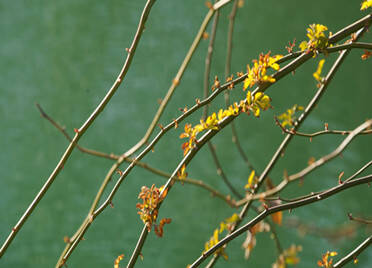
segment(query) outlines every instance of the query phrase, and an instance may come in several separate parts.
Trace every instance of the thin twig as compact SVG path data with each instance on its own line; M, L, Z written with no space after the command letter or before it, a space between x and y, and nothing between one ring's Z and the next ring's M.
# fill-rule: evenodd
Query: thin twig
M351 216L353 215L350 213L348 213L348 216L351 221L354 221L365 224L372 224L372 220L368 220L363 218Z
M130 156L143 146L149 139L152 133L157 125L160 118L164 110L172 96L176 88L179 84L188 65L199 43L202 38L204 32L215 12L219 9L226 4L232 0L221 0L212 7L208 12L193 42L182 63L174 79L173 80L171 85L161 103L154 117L143 138L135 145L124 154L126 156Z
M219 15L219 10L215 14L211 32L209 46L208 44L207 54L205 62L204 83L203 96L205 99L208 95L210 84L209 80L210 76L210 72L212 60L212 57L214 49L214 43L216 35ZM222 168L216 152L215 147L210 140L208 143L209 150L211 154L217 169L217 174L219 175L230 190L236 197L241 199L242 195L238 192L230 182ZM208 105L203 106L203 117L204 121L207 117L208 111Z
M214 18L211 31L210 38L208 46L207 53L205 61L205 67L203 85L203 99L207 98L209 94L210 84L210 74L212 59L214 48L214 46L219 18L219 11L217 11L214 16ZM203 114L202 118L205 119L207 118L209 105L207 105L203 107Z
M371 165L372 165L372 160L370 161L364 165L364 166L351 176L347 179L344 181L348 181L353 179L358 176L364 171Z
M213 144L210 142L208 142L208 146L215 164L217 168L217 174L222 178L224 182L230 190L237 198L241 199L242 197L242 196L235 188L231 183L224 172L217 156L216 151Z
M188 268L193 268L197 267L208 257L216 251L216 250L250 229L256 224L264 219L268 216L274 213L281 211L290 210L324 200L346 189L354 187L359 185L368 183L372 181L372 174L353 180L336 186L324 191L318 195L299 200L292 202L284 204L273 206L263 211L263 212L247 223L221 240L207 251L203 252L203 254Z
M246 197L245 199L237 201L236 205L241 206L246 202L250 200L254 200L263 199L278 193L284 189L288 184L296 180L304 178L305 176L309 174L317 168L323 165L329 161L333 159L342 153L352 140L367 128L372 127L372 119L365 122L352 131L351 132L334 151L320 158L316 161L299 172L290 176L285 176L281 183L280 183L275 187L264 192Z
M201 180L192 179L192 178L187 177L183 179L176 178L177 182L189 184L201 187L210 192L212 196L216 196L221 199L225 201L226 203L232 207L236 207L234 202L235 201L219 192L215 189ZM76 147L82 152L90 154L95 156L102 157L114 160L119 160L120 156L113 154L109 154L102 152L90 149L83 147L76 143ZM55 127L65 136L67 140L71 141L72 140L67 131L44 111L38 103L36 105L40 112L42 116L46 119ZM153 173L162 177L169 178L171 174L167 173L163 171L152 167L146 163L140 161L136 161L136 165L141 167ZM133 162L133 158L127 157L123 160L130 163Z
M367 248L372 242L372 236L370 236L365 240L357 247L353 250L347 255L343 258L333 265L333 268L338 268L343 266L349 262L355 260L359 254Z
M329 130L327 129L322 131L318 131L313 133L305 133L297 131L295 131L292 129L288 129L284 127L283 126L280 122L277 117L274 117L275 120L277 125L279 126L284 133L300 136L305 137L311 138L322 135L328 134L332 134L343 135L349 134L353 131L349 130ZM363 131L359 133L357 134L359 135L372 134L372 130L370 129L368 130Z
M227 41L227 47L225 67L225 79L227 80L231 72L231 63L233 43L233 36L235 20L238 7L238 0L234 0L234 2L231 11L229 15L229 21ZM235 125L235 124L234 120L231 124L232 137L232 141L235 145L242 158L247 165L250 169L251 171L255 170L253 166L246 155L242 147L241 146L240 141L238 137ZM224 94L226 108L230 105L230 93L228 89Z

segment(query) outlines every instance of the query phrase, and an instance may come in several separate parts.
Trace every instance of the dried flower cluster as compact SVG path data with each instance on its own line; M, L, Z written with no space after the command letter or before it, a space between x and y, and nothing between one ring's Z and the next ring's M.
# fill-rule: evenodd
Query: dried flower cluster
M167 190L160 195L162 188L157 188L154 184L149 188L145 186L142 186L140 194L138 195L138 199L142 199L142 204L138 202L136 206L138 210L139 209L138 213L141 219L145 224L149 233L154 225L154 229L156 234L161 238L163 234L163 228L164 224L169 224L171 221L171 219L162 219L158 225L154 224L156 221L158 214L158 209L159 205L163 200L167 194Z

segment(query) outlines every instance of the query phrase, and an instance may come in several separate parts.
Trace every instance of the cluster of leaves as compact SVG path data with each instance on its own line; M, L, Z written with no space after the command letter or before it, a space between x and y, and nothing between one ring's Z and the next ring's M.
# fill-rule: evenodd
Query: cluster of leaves
M143 185L137 199L142 199L142 204L138 202L136 206L138 210L139 209L138 213L141 219L145 224L149 233L154 225L154 230L156 234L161 238L163 234L163 226L170 223L171 219L166 218L161 220L160 221L159 225L154 224L156 221L158 214L158 209L159 205L163 200L167 193L166 189L161 195L162 188L157 188L154 184L149 188Z
M296 104L295 104L284 113L280 115L277 117L281 122L282 127L286 127L287 126L292 127L294 123L296 120L296 115L295 117L296 112L301 111L305 108Z
M297 254L302 251L302 247L300 246L292 245L291 247L283 251L280 255L277 260L272 266L272 268L285 268L289 265L294 265L298 264L300 260Z
M324 32L328 30L329 29L325 26L321 24L311 24L307 30L307 36L309 39L308 41L304 41L300 43L299 48L300 46L301 51L307 51L309 54L312 50L314 53L314 58L316 55L316 51L319 50L321 51L328 47L328 36L327 38Z
M205 247L204 252L208 251L208 250L214 246L220 241L219 239L219 235L225 231L231 231L235 223L239 220L239 217L235 212L232 216L226 219L220 223L220 227L215 229L212 237L205 243ZM216 255L220 255L221 256L226 260L229 258L224 250L224 247L220 247L215 253Z
M333 260L333 259L328 257L332 257L337 255L337 252L333 251L331 252L327 251L326 253L322 255L322 259L317 262L317 263L319 267L330 268L334 266L332 266Z

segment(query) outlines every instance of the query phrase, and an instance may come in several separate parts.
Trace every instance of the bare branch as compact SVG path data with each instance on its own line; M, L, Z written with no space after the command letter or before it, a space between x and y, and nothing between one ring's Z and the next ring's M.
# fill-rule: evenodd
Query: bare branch
M338 268L343 266L349 262L355 260L359 254L367 248L372 242L372 236L370 236L365 240L357 247L346 256L339 261L333 265L333 268Z
M316 161L299 172L290 176L286 177L275 187L264 192L254 195L249 196L244 199L236 202L237 206L242 206L246 201L252 200L263 199L278 193L284 189L288 184L296 180L303 178L317 168L323 165L329 161L333 159L342 153L352 140L367 128L369 128L372 124L372 119L365 122L352 131L342 142L334 151L327 155L320 158Z
M280 127L283 132L289 134L294 135L311 138L322 135L328 134L332 134L343 135L349 134L353 131L349 130L325 130L312 133L305 133L297 131L295 131L292 129L288 129L282 126L277 117L274 117L275 120L277 125ZM359 135L372 134L372 130L370 129L368 130L363 131L359 133L357 134Z
M264 219L271 214L278 212L296 208L320 201L328 198L346 189L354 187L359 185L368 183L372 181L372 174L359 178L354 180L341 184L329 189L324 191L318 195L309 197L295 201L284 204L277 205L269 208L263 211L263 212L247 223L221 240L214 246L210 249L202 254L189 268L193 268L197 267L208 257L212 254L219 248L226 244L240 235L247 231L251 228L256 224Z

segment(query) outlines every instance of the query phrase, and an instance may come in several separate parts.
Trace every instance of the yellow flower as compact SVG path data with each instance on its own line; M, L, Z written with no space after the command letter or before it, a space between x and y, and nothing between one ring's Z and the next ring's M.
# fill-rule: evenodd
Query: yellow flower
M244 103L241 104L242 108L242 112L243 111L249 114L249 110L253 112L254 116L259 117L260 113L260 110L266 110L271 107L270 101L271 101L270 97L266 95L262 92L257 92L252 99L252 95L250 91L248 91L247 94L246 101L246 105L242 106L243 104Z
M372 7L372 0L366 0L362 2L361 9L359 10L364 10L370 7Z
M282 121L281 123L282 127L289 126L293 126L293 124L296 119L295 115L294 117L296 111L300 111L304 109L304 107L303 106L299 106L296 104L291 108L286 110L288 111L278 116L278 119Z
M308 42L304 41L302 41L299 46L299 47L301 50L302 51L306 50L308 47Z
M313 77L319 82L321 83L323 79L323 77L321 77L321 74L322 70L325 60L323 59L319 61L318 66L318 67L315 73L313 73Z
M258 60L253 60L253 65L252 69L248 64L247 67L247 77L244 81L244 85L243 88L244 90L248 88L249 87L253 87L256 83L260 84L270 82L268 83L273 83L276 81L272 76L268 75L267 74L267 68L271 68L275 70L279 70L280 67L278 63L276 63L281 57L282 59L282 55L276 55L272 57L270 55L271 52L269 52L266 54L261 53Z
M325 49L328 45L328 39L325 34L324 32L328 30L329 29L325 26L320 24L311 24L307 30L307 36L309 39L309 41L305 41L301 42L299 46L302 52L303 51L308 49L311 50L320 50Z
M214 113L207 118L205 124L202 120L200 121L203 128L203 130L209 129L218 130L218 122L217 118L216 113Z
M181 167L180 171L177 172L177 175L180 180L183 180L187 177L188 173L184 170L186 169L186 165L185 164ZM162 190L160 187L160 191Z
M248 177L248 182L245 186L244 188L247 189L253 189L258 181L257 178L256 176L255 178L255 171L253 170L250 174L249 179Z
M266 95L262 92L259 92L255 94L254 100L255 104L257 104L261 109L266 110L271 107L270 101L271 101L270 97Z
M278 63L275 63L284 56L280 55L277 55L273 57L271 57L270 56L269 61L268 63L269 67L270 67L277 71L277 69L278 71L280 67Z

